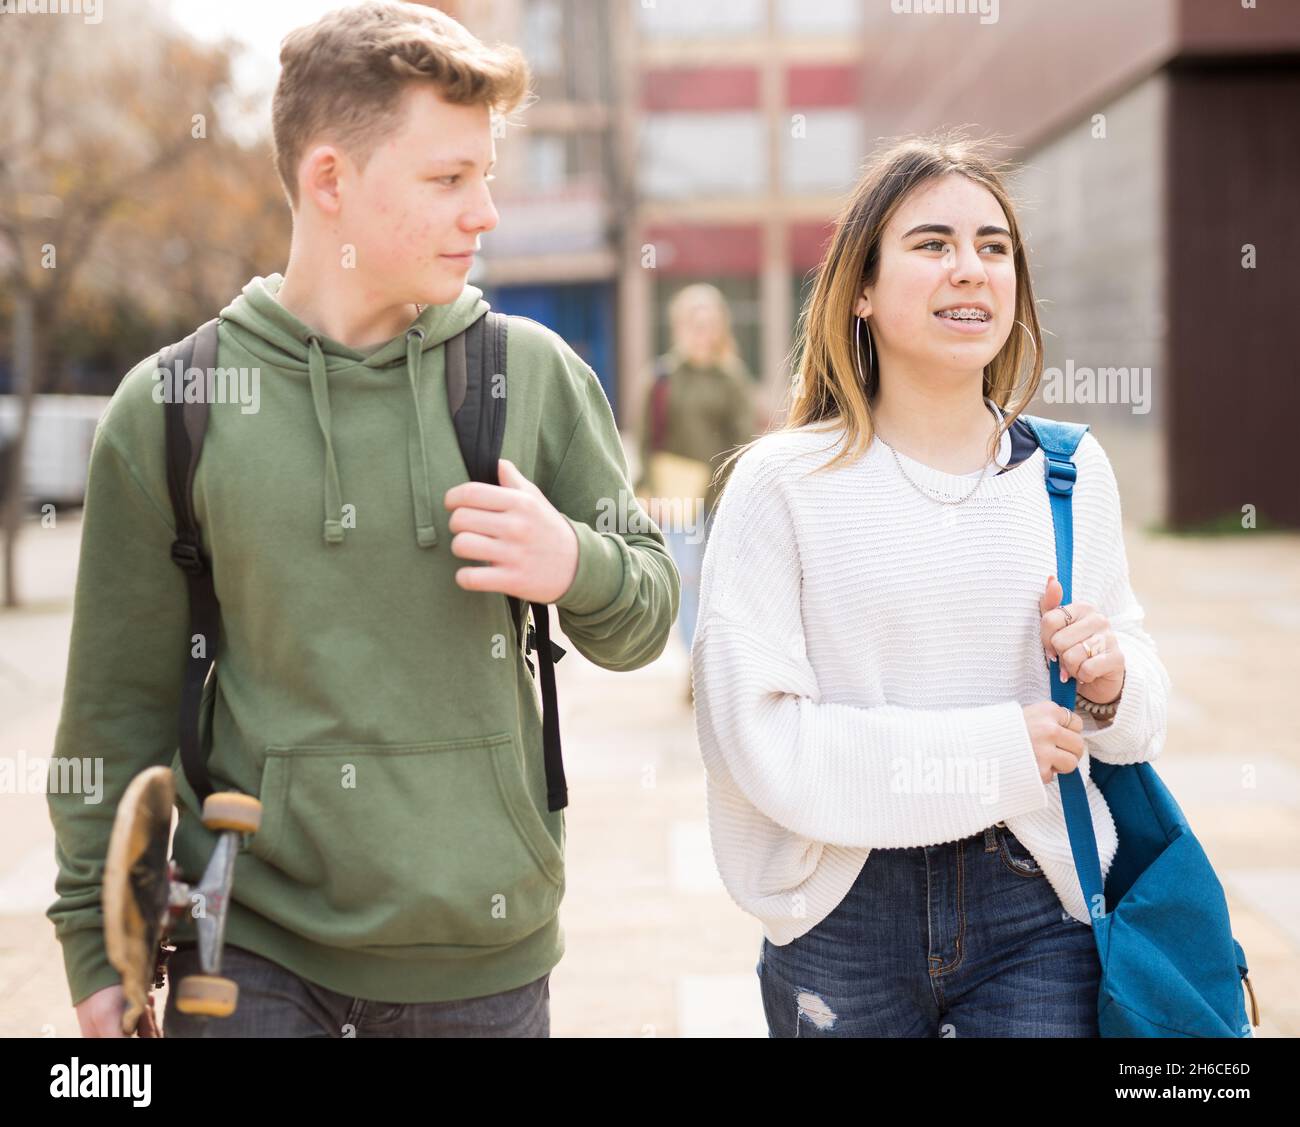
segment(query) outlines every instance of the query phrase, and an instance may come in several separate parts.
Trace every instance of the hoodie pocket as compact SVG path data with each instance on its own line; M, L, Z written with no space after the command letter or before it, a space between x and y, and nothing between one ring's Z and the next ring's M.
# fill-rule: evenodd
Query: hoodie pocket
M563 890L563 856L529 796L512 735L501 733L477 738L403 745L268 747L262 778L263 828L251 837L250 852L301 886L280 907L286 923L321 942L340 947L443 946L498 947L513 944L546 924L558 909Z

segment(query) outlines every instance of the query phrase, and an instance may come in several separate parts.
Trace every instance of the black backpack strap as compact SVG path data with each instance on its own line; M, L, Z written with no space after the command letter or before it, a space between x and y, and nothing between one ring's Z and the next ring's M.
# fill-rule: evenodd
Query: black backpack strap
M207 427L209 405L202 396L199 402L185 402L183 396L169 395L164 401L167 478L177 533L171 549L171 558L185 573L188 589L190 620L185 673L180 704L179 741L183 771L201 806L213 791L200 742L200 711L208 673L214 670L218 647L219 612L210 560L205 556L193 504L192 489ZM179 342L165 347L159 354L157 367L171 373L179 362L181 379L167 385L180 390L187 370L193 367L205 372L217 365L218 319L213 319Z
M490 311L445 343L446 379L449 406L465 466L471 480L498 485L497 463L502 450L506 413L507 317ZM554 665L567 652L550 638L549 605L530 603L534 625L527 626L524 654L531 675L537 674L527 654L536 650L541 673L544 749L549 811L567 807L568 797L562 759ZM506 595L516 632L525 618L520 601Z

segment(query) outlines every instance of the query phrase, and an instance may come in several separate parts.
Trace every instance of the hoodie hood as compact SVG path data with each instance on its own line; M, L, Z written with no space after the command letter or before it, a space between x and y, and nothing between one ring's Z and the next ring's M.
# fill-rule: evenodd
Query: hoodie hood
M253 278L219 315L246 350L274 369L307 374L315 416L323 441L324 538L327 544L341 543L344 534L339 468L334 453L329 388L331 379L361 377L375 380L402 379L412 398L412 419L407 438L410 483L414 502L413 523L417 545L425 549L437 544L433 492L428 471L425 427L419 407L419 390L427 364L425 355L473 323L490 308L479 289L469 285L449 304L427 306L405 331L367 354L335 341L302 322L275 299L284 278L279 274Z

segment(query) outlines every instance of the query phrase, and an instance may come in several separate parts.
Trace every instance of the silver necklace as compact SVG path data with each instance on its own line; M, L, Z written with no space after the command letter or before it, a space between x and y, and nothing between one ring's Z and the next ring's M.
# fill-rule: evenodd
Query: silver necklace
M986 461L979 478L969 492L964 496L956 500L946 500L925 491L905 470L897 452L877 431L876 433L890 450L901 474L918 493L932 501L945 505L958 505L963 503L971 497L979 488L987 475L988 467L990 463Z

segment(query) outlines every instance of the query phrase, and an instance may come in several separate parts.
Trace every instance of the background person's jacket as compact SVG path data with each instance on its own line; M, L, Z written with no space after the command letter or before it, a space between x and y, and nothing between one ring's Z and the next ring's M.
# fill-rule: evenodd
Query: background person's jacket
M727 453L754 436L756 420L754 383L740 357L697 368L672 348L657 360L645 393L639 437L638 495L653 496L653 484L648 473L652 455L659 450L708 463L710 478L702 500L705 515L713 511L735 464L728 465L716 482L711 478ZM663 416L656 436L656 384L660 373L664 374Z
M238 402L214 403L193 494L222 612L208 764L214 787L260 796L264 821L239 854L226 938L332 990L381 1001L423 1002L494 994L532 981L553 968L563 954L564 816L547 810L539 698L503 594L462 590L454 572L475 562L452 554L445 492L468 479L448 412L442 344L488 309L474 286L447 305L427 307L409 329L367 355L318 335L273 299L281 276L253 279L222 313L218 366L261 369L257 412L247 414ZM198 880L216 838L201 825L177 752L179 690L189 641L185 578L169 556L175 528L164 473L163 416L152 355L127 374L98 425L90 466L65 697L53 755L102 758L103 801L89 806L79 794L49 793L59 870L50 917L61 940L73 1004L120 979L105 957L100 900L104 858L117 800L135 774L156 763L174 767L182 811L172 850L187 879ZM680 581L656 526L609 520L632 493L611 409L594 372L552 331L523 317L508 324L507 418L502 453L572 522L580 544L576 577L555 606L566 637L591 661L614 671L643 667L662 653L677 611Z

